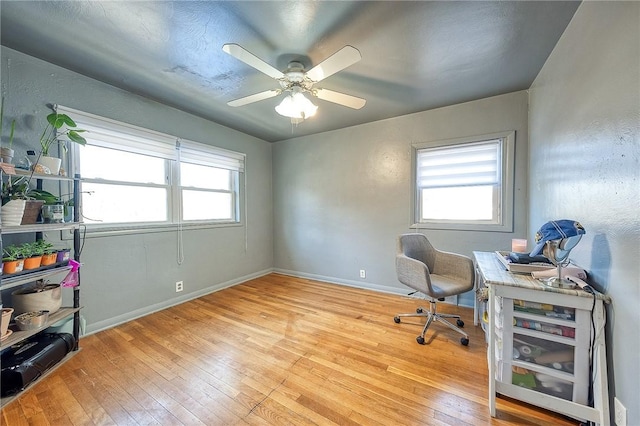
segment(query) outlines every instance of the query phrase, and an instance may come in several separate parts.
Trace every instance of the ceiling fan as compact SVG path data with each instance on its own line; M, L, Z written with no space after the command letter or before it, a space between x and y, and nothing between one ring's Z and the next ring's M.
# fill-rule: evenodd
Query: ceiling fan
M229 106L238 107L277 96L283 93L288 93L287 97L276 107L276 111L280 114L291 118L292 122L298 122L315 114L317 108L302 94L307 93L320 99L355 109L361 109L367 101L361 98L323 88L314 88L315 84L361 60L360 52L354 47L347 45L306 72L302 63L295 61L290 62L286 71L282 72L273 67L237 44L224 44L223 51L278 81L281 88L268 90L227 102Z

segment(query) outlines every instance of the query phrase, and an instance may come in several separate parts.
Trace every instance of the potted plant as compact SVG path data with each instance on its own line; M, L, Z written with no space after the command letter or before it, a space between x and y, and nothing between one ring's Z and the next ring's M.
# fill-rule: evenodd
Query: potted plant
M5 181L4 179L2 183L1 201L2 223L3 226L17 226L21 225L26 204L28 187L28 179L23 176L21 177L11 177Z
M19 246L15 245L10 245L3 248L3 252L2 257L3 266L2 270L3 274L13 274L19 272L23 270L24 261L22 255L22 250Z
M60 284L48 284L39 279L34 287L23 288L12 292L11 297L15 315L18 315L27 312L46 310L52 314L60 309L62 302L61 288Z
M26 176L12 177L2 182L2 215L3 225L8 226L16 226L36 223L40 215L43 204L57 202L58 198L46 191L41 190L31 189L29 185L30 178Z
M24 252L22 254L24 258L24 270L38 269L41 265L42 257L44 253L44 249L37 240L36 242L24 243L20 246Z
M47 168L51 174L57 175L60 171L61 159L50 156L50 149L56 143L66 150L66 140L82 145L86 145L86 139L79 134L86 131L76 128L76 123L66 114L54 112L46 116L47 124L40 138L41 150L37 163Z
M53 244L47 241L43 240L38 240L37 242L42 249L43 253L41 264L41 266L48 266L56 263L57 254L57 250L54 248Z
M45 202L41 209L42 217L44 223L62 223L64 220L64 206L60 198L47 191L39 189L33 189L28 192L28 196L33 199Z
M11 163L13 159L14 155L14 150L12 149L12 145L14 137L15 128L16 120L14 119L11 123L7 146L0 146L0 155L2 162L7 163ZM0 106L0 135L3 129L4 105L4 98L2 98Z

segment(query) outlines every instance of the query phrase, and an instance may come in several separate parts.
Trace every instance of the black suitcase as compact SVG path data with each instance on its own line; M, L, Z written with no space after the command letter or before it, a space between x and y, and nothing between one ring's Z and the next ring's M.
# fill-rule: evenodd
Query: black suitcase
M53 334L47 333L41 333L30 338L11 346L2 352L0 356L0 396L4 397L12 395L20 391L38 378L46 371L66 356L75 347L75 340L72 334L66 333Z

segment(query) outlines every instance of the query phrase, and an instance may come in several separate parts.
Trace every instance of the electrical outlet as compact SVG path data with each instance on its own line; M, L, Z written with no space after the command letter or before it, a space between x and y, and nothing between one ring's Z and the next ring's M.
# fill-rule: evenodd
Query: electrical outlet
M183 285L184 285L183 281L177 281L176 284L176 292L180 292L183 291Z
M615 397L614 399L615 421L616 426L627 426L627 410L617 397Z
M359 275L360 273L360 278L364 278L362 279L366 278L366 271L363 269L361 269Z

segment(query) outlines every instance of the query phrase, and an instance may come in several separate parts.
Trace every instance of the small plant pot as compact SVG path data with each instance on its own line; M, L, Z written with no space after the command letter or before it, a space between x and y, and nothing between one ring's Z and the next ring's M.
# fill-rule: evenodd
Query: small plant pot
M7 163L11 164L14 156L14 150L10 148L5 147L1 147L3 148L0 148L0 159L1 157L3 163Z
M2 270L3 274L7 275L16 273L22 271L24 267L24 261L23 259L19 259L17 260L3 260L3 266Z
M70 260L70 249L65 249L58 251L56 255L56 263L60 263L65 262Z
M61 160L60 158L45 156L41 156L39 160L38 159L38 164L42 165L48 169L52 175L58 175L60 171L61 165Z
M70 205L72 206L64 206L64 221L65 223L69 223L74 222L74 206Z
M41 266L46 266L51 265L56 263L57 255L57 253L49 253L51 254L46 254L42 256L42 259Z
M21 225L26 225L38 223L37 222L40 215L42 206L44 205L44 201L40 200L26 200L24 211L22 218Z
M24 259L24 270L30 270L39 268L41 265L42 260L42 256L34 256Z
M60 223L64 222L64 206L61 204L56 204L52 205L42 205L42 216L44 223Z
M62 302L62 297L60 284L49 284L41 288L30 288L17 290L12 293L12 302L16 316L26 312L39 311L48 311L52 314L60 309Z
M1 318L0 323L0 338L4 338L8 333L8 327L10 322L11 316L15 309L11 308L2 308Z

